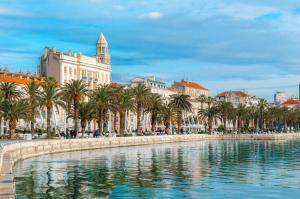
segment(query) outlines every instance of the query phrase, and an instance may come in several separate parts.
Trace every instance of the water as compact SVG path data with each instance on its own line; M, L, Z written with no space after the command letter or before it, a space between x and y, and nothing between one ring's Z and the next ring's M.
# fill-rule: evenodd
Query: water
M144 146L128 147L56 154L33 158L18 162L15 168L17 198L130 198L249 198L300 198L300 141L205 141Z

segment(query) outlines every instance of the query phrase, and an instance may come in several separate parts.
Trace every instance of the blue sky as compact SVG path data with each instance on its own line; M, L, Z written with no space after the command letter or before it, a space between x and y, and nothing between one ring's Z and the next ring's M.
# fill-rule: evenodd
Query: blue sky
M290 95L297 94L298 89L300 66L300 0L218 0L116 0L66 0L62 1L14 0L0 0L0 66L4 66L13 71L28 71L35 72L39 57L42 53L45 46L56 47L58 51L66 51L70 50L93 56L95 52L95 44L100 32L104 33L109 43L109 48L112 59L113 81L126 82L129 77L154 75L164 79L169 83L175 80L185 79L198 82L207 87L212 95L224 90L244 89L248 92L272 100L273 93L278 90L287 91Z

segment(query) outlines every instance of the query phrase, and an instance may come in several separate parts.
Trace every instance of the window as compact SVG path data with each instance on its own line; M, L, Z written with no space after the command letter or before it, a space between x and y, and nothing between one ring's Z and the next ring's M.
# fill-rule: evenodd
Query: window
M81 70L82 76L82 77L86 77L86 70Z
M65 65L64 69L64 73L66 76L67 72L67 67Z
M75 79L77 76L77 69L75 67L74 72Z
M69 68L69 75L71 78L72 74L72 68Z

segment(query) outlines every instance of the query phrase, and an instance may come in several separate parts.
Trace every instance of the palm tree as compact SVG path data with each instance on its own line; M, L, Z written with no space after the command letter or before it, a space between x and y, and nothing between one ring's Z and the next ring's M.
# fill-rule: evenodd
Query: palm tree
M79 117L81 124L82 134L86 133L85 132L86 127L87 123L89 123L93 119L95 115L95 111L94 108L93 103L89 102L82 102L79 106Z
M197 102L198 100L201 104L201 110L205 109L204 108L204 104L208 101L208 97L205 95L201 95L197 98Z
M3 101L0 106L0 109L1 107L3 117L8 121L9 131L9 136L12 140L16 139L16 134L15 132L18 120L25 117L27 115L28 109L28 105L26 102L22 101Z
M208 106L206 109L200 110L198 114L202 119L202 120L207 121L208 125L208 131L211 135L212 131L213 123L214 119L218 116L219 112L219 111L218 107L214 106Z
M21 98L22 94L20 90L18 90L17 85L16 83L1 82L0 85L0 95L1 95L3 100L8 101L15 100L19 100Z
M102 85L93 90L91 96L91 100L97 110L98 122L98 128L100 133L102 133L103 129L103 124L109 110L110 109L112 108L113 96L113 90L111 86L109 85Z
M229 102L221 101L220 103L219 101L218 107L221 119L223 121L224 129L225 133L227 130L227 126L228 114L229 116L231 111L232 112L234 107L233 106L231 102Z
M47 137L50 138L51 138L51 120L53 109L54 108L56 108L57 111L59 106L64 107L65 107L65 105L63 101L61 99L61 93L59 89L58 85L55 79L51 77L48 77L42 82L41 87L42 88L41 91L40 105L42 108L46 108L47 114Z
M33 81L29 83L24 87L23 86L23 90L26 96L25 100L27 101L30 111L28 112L29 116L30 123L31 127L31 133L34 134L35 128L35 120L36 116L38 113L38 109L40 98L40 85L38 84L34 81Z
M119 97L121 93L123 90L123 86L116 85L112 87L112 91L113 95L112 100L112 105L111 110L113 114L113 131L118 132L117 128L118 112L118 107L117 105L119 101Z
M175 94L177 95L172 95L171 98L170 103L170 107L176 112L177 118L177 124L178 130L177 128L178 134L181 130L182 126L182 119L183 113L184 111L191 112L192 110L192 105L190 101L190 97L189 95L181 94Z
M258 104L259 114L259 126L260 130L263 130L264 128L264 112L267 107L268 104L266 100L262 99L261 98Z
M135 102L133 99L131 90L122 88L119 93L117 97L118 101L118 102L116 105L118 111L120 116L120 135L122 135L123 137L125 130L125 115L127 111L134 111L135 109Z
M72 80L72 81L66 84L62 90L62 92L66 94L69 98L69 100L71 103L73 107L74 115L73 113L74 119L74 130L77 134L78 130L78 126L79 110L80 103L82 102L87 95L88 94L88 90L86 85L84 81L83 83L83 80Z
M161 115L165 124L165 127L166 133L169 133L170 131L171 120L173 115L173 111L171 106L170 105L170 104L165 102L165 103L162 104L161 111Z
M137 121L137 130L139 134L141 131L141 116L143 108L145 108L147 101L148 98L151 92L150 93L150 88L148 88L145 84L141 83L140 83L132 89L132 91L136 105Z
M151 93L148 99L147 106L145 110L145 112L150 113L151 115L151 131L154 132L155 132L156 128L156 124L158 116L162 109L162 99L160 94L155 93Z
M240 104L237 108L236 112L237 120L237 126L238 132L241 132L241 128L245 121L247 117L247 110L245 105Z
M214 105L215 103L215 99L213 97L209 96L208 98L207 96L206 102L208 105L208 107L210 107Z

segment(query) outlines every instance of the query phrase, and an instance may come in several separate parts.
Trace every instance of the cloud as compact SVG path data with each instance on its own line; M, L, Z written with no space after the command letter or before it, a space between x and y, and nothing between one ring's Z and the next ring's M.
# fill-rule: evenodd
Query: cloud
M11 16L26 17L31 15L31 14L25 11L18 8L13 8L2 6L0 6L0 16Z
M162 13L157 11L152 11L154 12L150 12L142 16L143 18L154 19L159 19L163 17L163 14Z

